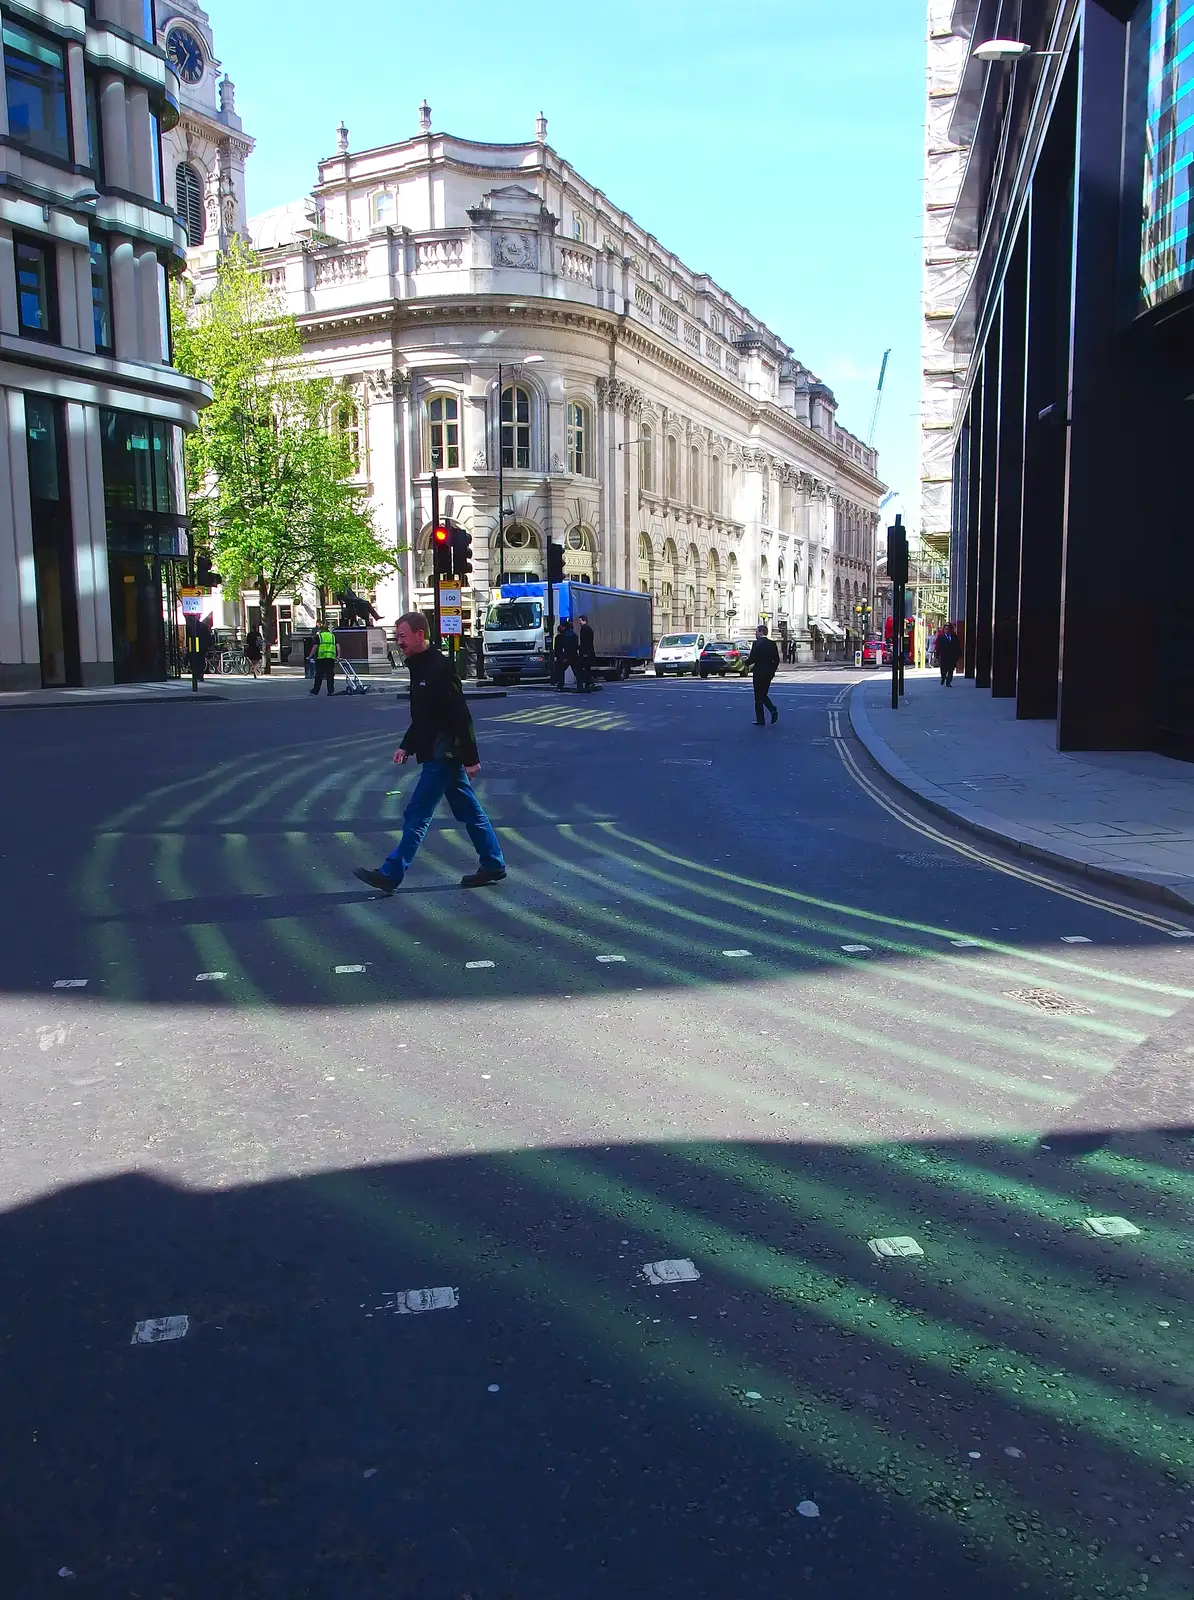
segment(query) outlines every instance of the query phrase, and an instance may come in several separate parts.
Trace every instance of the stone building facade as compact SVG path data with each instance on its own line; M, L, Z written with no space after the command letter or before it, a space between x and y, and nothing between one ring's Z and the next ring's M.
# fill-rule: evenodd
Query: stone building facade
M711 279L688 268L572 169L547 143L544 119L526 145L491 145L434 133L425 106L418 135L390 146L354 153L345 127L309 198L249 222L266 281L299 321L311 369L343 386L336 424L346 430L382 530L408 553L405 573L384 585L376 598L384 618L429 599L432 468L438 468L442 515L472 532L475 570L465 616L483 607L501 575L543 577L545 540L563 542L568 573L653 594L657 633L684 629L726 636L752 629L760 618L809 647L810 625L833 637L836 593L872 590L879 483L875 453L837 424L835 398L776 336ZM505 534L498 549L498 454L504 471Z
M0 131L0 690L35 689L165 677L178 643L170 623L187 552L181 442L210 393L169 366L168 271L183 264L183 233L163 192L160 135L179 115L179 83L155 37L149 0L22 0L20 5L1 4Z

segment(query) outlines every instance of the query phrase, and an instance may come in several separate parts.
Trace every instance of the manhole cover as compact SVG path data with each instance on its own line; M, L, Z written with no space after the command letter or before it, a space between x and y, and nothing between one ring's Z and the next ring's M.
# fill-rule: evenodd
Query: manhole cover
M1034 988L1025 988L1002 992L1005 997L1047 1013L1062 1015L1090 1015L1090 1009L1058 993L1044 989Z

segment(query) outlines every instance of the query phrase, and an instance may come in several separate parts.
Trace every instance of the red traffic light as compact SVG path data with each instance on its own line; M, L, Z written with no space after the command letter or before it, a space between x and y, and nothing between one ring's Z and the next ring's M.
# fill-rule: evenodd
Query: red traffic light
M445 526L436 526L433 531L433 538L436 544L440 546L444 546L448 544L450 537L450 530Z

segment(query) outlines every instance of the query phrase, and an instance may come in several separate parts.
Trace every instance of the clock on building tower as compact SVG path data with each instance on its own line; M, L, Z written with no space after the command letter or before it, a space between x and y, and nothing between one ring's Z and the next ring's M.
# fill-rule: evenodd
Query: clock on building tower
M204 56L201 44L187 28L179 26L171 29L166 40L166 51L168 58L182 81L190 85L196 84L201 80L204 70Z

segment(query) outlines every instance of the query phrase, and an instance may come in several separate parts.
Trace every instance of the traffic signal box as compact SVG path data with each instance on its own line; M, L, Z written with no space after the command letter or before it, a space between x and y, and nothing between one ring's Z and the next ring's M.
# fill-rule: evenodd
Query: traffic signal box
M548 540L546 552L547 582L553 584L564 583L564 546Z
M452 571L452 535L450 529L442 525L438 525L434 528L432 537L433 559L433 569L436 579L450 576Z
M451 559L450 571L463 585L470 584L472 571L472 536L465 528L453 527L450 533Z

